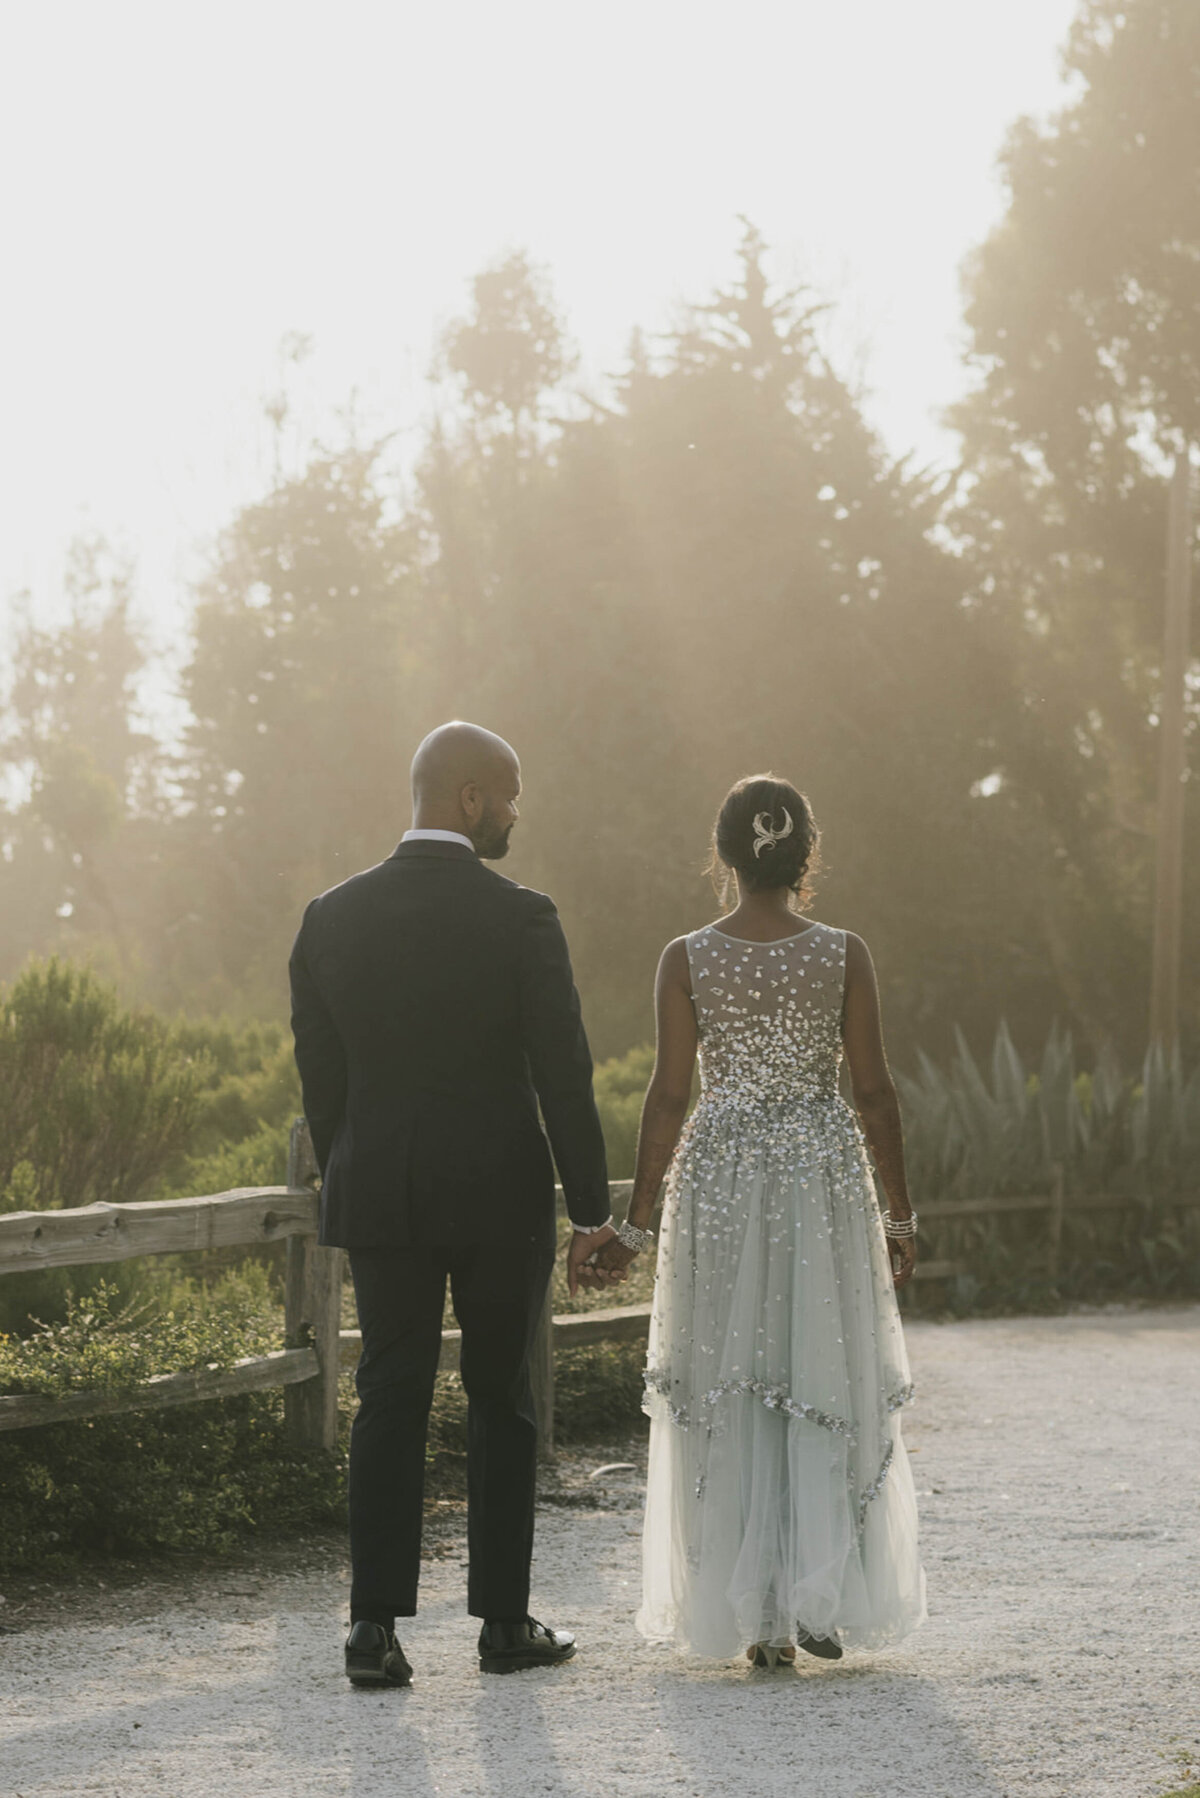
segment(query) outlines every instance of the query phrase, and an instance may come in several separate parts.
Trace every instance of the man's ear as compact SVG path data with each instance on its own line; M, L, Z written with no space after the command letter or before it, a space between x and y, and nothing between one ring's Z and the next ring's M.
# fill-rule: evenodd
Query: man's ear
M467 820L473 824L478 822L484 811L483 795L477 783L473 781L465 784L460 792L460 806Z

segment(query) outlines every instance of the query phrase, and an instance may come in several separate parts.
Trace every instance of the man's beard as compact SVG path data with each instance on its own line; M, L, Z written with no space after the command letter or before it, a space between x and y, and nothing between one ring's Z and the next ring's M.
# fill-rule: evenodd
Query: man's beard
M501 826L493 816L485 813L472 838L477 855L482 859L495 860L503 859L508 851L510 838L514 825Z

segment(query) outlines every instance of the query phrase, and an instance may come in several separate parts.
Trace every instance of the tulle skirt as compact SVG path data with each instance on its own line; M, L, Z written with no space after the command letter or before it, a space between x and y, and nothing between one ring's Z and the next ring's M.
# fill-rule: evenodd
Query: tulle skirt
M912 1389L878 1204L857 1121L837 1096L762 1108L699 1106L691 1121L668 1182L650 1339L646 1400L651 1435L639 1630L702 1657L729 1658L755 1642L784 1644L800 1629L837 1640L847 1649L880 1647L900 1639L925 1620L924 1579L918 1556L916 1500L898 1416Z

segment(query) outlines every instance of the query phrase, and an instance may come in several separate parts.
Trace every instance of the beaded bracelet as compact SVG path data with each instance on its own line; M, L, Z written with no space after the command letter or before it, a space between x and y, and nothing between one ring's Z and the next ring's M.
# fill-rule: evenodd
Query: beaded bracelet
M620 1225L617 1231L617 1237L623 1246L635 1252L641 1252L654 1240L653 1232L639 1228L626 1221Z
M884 1221L885 1232L888 1238L894 1240L903 1240L915 1238L918 1232L918 1222L917 1215L914 1211L907 1218L897 1219L888 1216Z

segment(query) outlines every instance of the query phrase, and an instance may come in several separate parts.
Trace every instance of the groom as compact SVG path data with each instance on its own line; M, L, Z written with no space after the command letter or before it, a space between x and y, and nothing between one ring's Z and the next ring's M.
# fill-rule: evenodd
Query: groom
M518 758L501 737L457 721L438 728L420 744L412 766L413 827L388 859L325 893L308 906L291 956L292 1021L306 1113L322 1175L320 1242L348 1249L362 1336L350 1454L351 1628L345 1651L346 1674L355 1685L407 1685L412 1671L395 1636L395 1618L416 1614L426 1432L439 1355L447 1278L462 1334L461 1374L468 1400L468 1610L481 1619L480 1669L500 1673L565 1660L576 1651L573 1637L528 1616L537 1445L528 1360L555 1253L554 1153L574 1231L567 1262L572 1291L594 1249L612 1238L605 1152L592 1090L592 1065L563 933L552 901L486 868L506 854L521 788Z

